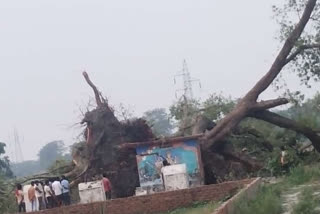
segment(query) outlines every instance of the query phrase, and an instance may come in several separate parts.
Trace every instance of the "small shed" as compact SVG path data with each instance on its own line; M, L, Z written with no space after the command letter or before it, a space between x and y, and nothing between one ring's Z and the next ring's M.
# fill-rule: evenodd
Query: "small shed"
M166 138L158 140L146 142L128 143L122 145L122 147L131 148L135 148L136 152L137 165L140 183L140 188L138 188L139 195L143 192L151 193L199 186L204 184L204 173L201 156L201 151L199 142L199 138L203 135L196 135L194 136L184 137ZM174 183L180 184L173 187ZM185 183L186 180L186 185L181 185L181 183ZM174 174L179 174L179 176L174 176ZM167 185L166 187L165 181L167 181ZM170 180L170 188L168 185Z

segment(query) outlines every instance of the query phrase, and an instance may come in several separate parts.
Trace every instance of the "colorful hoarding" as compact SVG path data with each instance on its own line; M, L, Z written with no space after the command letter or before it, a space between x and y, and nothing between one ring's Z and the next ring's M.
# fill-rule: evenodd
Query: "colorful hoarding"
M203 172L202 168L200 151L199 146L197 140L188 140L182 142L172 143L169 147L149 146L139 146L136 148L137 156L137 160L140 182L140 187L150 188L154 191L163 191L163 184L161 172L161 169L163 165L163 161L166 160L170 165L179 164L186 164L190 187L202 185L203 181Z

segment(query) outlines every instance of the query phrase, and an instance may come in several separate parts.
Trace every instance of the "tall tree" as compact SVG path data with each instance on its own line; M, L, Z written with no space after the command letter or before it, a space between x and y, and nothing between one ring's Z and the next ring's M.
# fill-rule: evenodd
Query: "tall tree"
M54 141L47 144L40 149L39 154L38 153L41 168L46 169L52 165L55 161L62 158L64 153L66 152L65 146L63 141Z
M172 131L174 127L171 122L169 115L167 113L165 108L155 108L155 109L148 111L143 114L143 118L147 121L148 124L151 128L153 132L156 136L168 136L172 134Z

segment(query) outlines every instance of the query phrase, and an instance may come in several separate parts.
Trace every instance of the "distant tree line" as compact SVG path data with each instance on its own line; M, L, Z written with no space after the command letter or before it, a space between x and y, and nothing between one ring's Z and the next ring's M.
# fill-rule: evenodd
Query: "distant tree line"
M65 160L71 160L71 155L69 150L65 145L63 141L57 140L59 141L53 141L47 144L41 148L38 154L38 159L25 161L18 163L12 163L11 166L14 176L19 177L27 176L41 172L47 171L56 161Z

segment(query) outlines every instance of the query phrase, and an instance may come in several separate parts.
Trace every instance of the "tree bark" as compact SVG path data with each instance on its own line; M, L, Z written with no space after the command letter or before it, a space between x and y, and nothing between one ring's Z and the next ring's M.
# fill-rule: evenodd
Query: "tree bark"
M301 18L298 23L290 34L268 72L264 75L248 93L243 97L232 111L224 118L209 132L203 137L203 145L205 148L218 146L224 141L220 141L235 128L243 118L247 117L251 113L258 111L264 110L284 104L289 102L284 99L280 99L265 101L257 102L259 95L266 90L278 75L281 71L283 67L287 64L288 57L297 41L301 35L305 27L308 22L315 7L317 0L308 0L305 9Z
M95 99L98 107L101 107L103 103L101 99L101 94L97 88L90 79L88 73L87 75L87 71L86 73L84 70L83 75L86 81L93 90L95 95Z
M320 152L320 137L317 133L317 132L310 128L293 120L284 117L272 112L264 110L264 111L255 112L249 116L271 123L280 127L290 129L299 133L303 135L309 139L316 150Z

